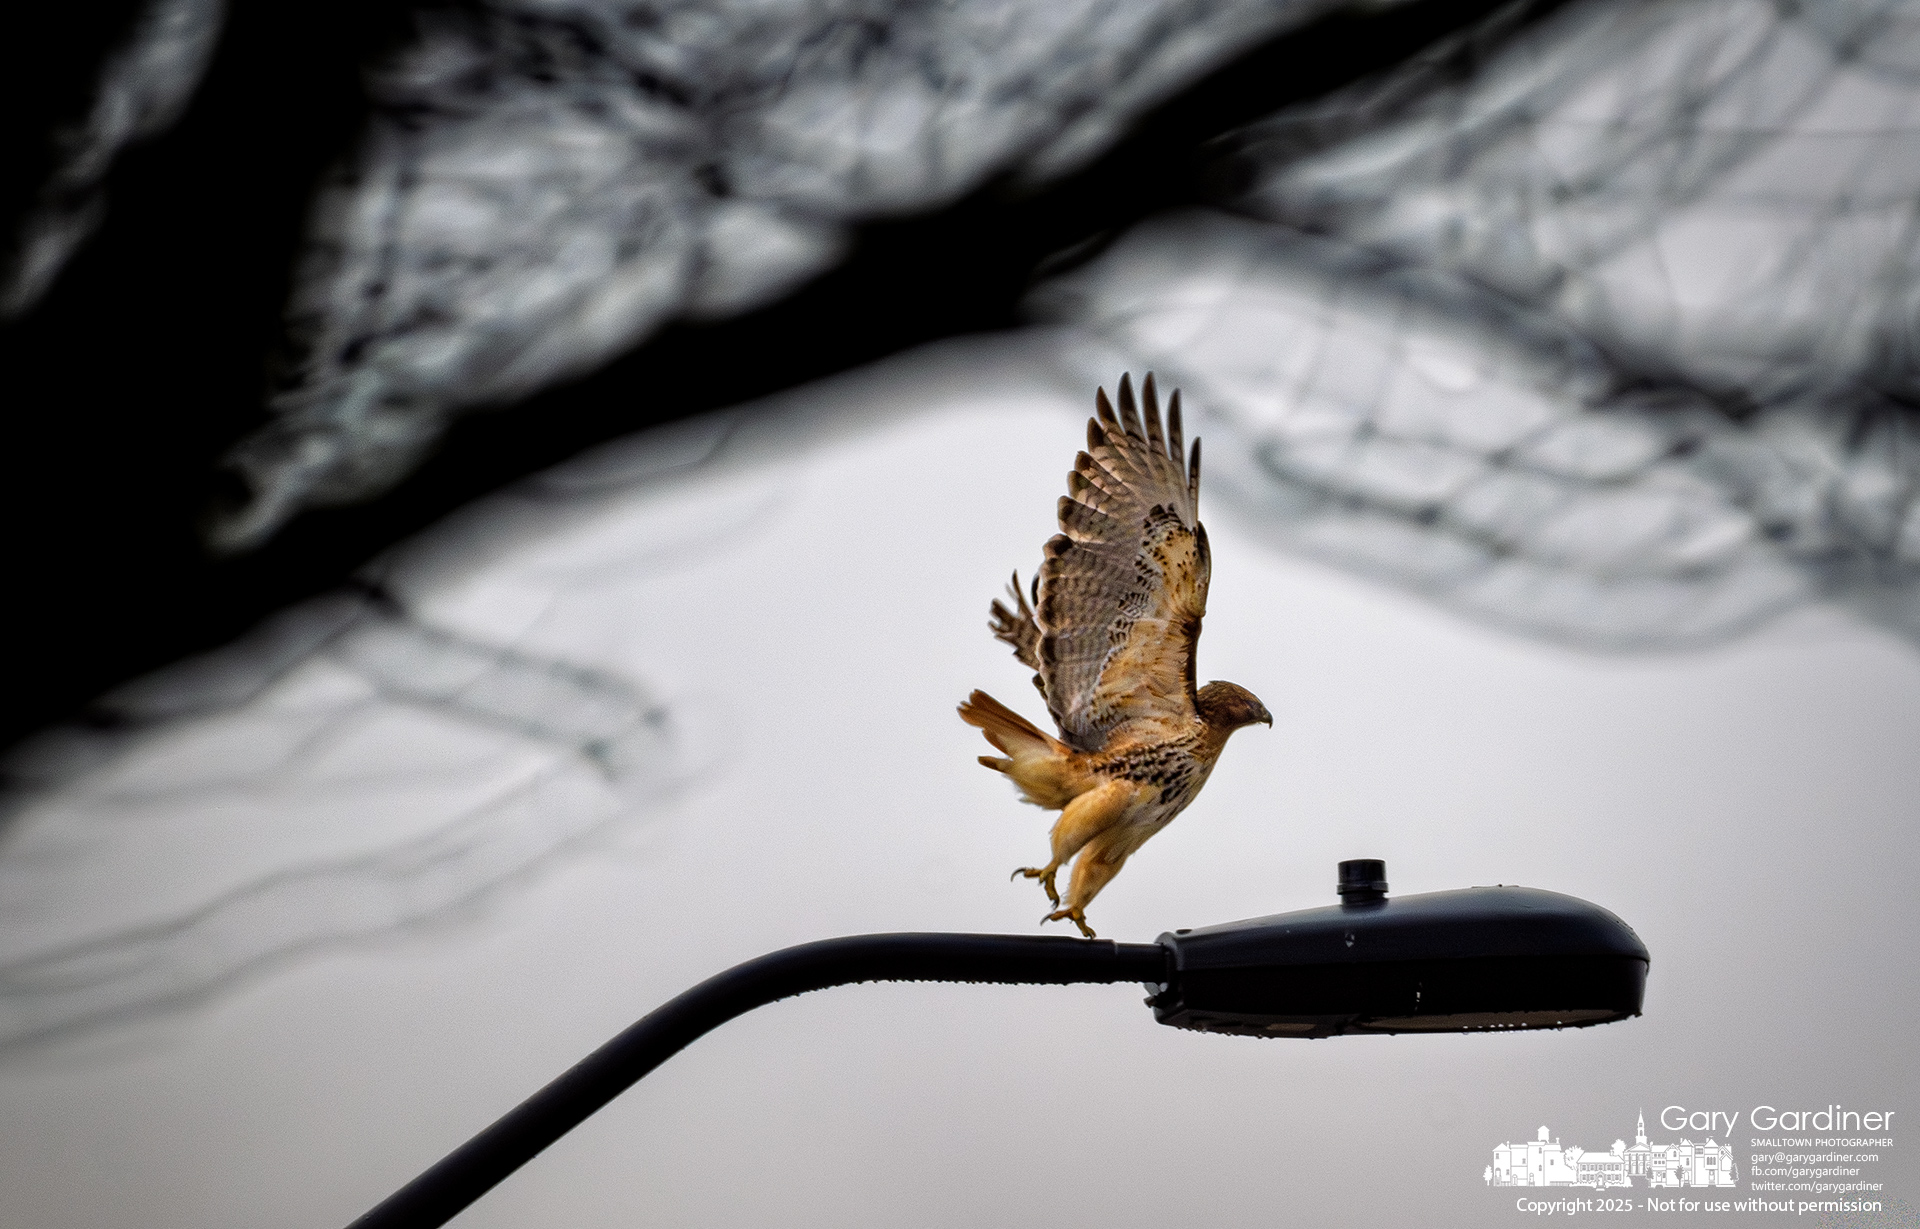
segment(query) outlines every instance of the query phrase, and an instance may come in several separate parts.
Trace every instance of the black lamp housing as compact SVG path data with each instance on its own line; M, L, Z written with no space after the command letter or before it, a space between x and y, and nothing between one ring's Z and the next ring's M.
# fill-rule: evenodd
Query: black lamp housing
M1326 1037L1340 1034L1501 1031L1589 1026L1639 1015L1651 956L1636 934L1612 912L1576 898L1536 889L1495 885L1387 899L1384 864L1375 860L1341 862L1341 904L1161 935L1157 943L1169 952L1168 980L1149 987L1157 1021L1200 1031L1268 1037Z

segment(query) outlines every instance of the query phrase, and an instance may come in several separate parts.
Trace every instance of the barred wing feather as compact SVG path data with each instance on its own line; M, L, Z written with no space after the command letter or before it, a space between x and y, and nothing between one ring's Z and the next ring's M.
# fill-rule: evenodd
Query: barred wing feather
M1118 414L1101 390L1086 452L1080 453L1058 510L1061 532L1047 543L1038 586L1039 667L1050 709L1067 743L1081 750L1099 750L1136 723L1166 735L1196 720L1194 657L1206 600L1211 567L1206 535L1196 516L1200 463L1199 441L1186 456L1178 392L1173 393L1164 432L1152 374L1142 384L1143 414L1137 412L1130 379L1120 381Z

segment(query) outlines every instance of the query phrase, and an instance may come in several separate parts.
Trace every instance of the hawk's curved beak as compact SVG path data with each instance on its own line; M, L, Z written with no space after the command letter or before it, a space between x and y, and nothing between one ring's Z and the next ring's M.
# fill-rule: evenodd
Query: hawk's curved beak
M1271 713L1262 708L1262 723L1270 729L1273 724L1273 719Z

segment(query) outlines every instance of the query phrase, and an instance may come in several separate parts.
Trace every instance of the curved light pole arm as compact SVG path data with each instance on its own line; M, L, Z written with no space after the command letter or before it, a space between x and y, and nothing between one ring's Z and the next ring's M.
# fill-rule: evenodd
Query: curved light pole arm
M868 981L923 981L1034 984L1166 982L1168 953L1161 945L1029 936L904 933L846 937L790 947L740 964L697 985L638 1021L353 1223L350 1229L436 1229L675 1053L711 1029L759 1006L819 988Z

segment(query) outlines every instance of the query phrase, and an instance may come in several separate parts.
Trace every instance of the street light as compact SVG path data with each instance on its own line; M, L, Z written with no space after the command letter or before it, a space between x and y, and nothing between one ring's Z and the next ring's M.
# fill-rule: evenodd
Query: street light
M1650 954L1629 927L1610 912L1577 898L1521 887L1482 887L1389 899L1382 861L1357 860L1340 863L1339 905L1166 934L1151 944L1030 936L903 933L845 937L788 948L745 962L694 987L637 1022L357 1220L349 1229L436 1229L698 1036L756 1007L812 990L866 981L926 981L1037 984L1142 982L1158 1022L1181 1028L1270 1037L1323 1037L1346 1033L1507 1031L1587 1026L1639 1015Z
M1172 971L1167 986L1149 1001L1160 1023L1201 1030L1263 1036L1323 1037L1346 1033L1505 1031L1588 1026L1639 1014L1650 955L1635 934L1614 914L1574 897L1522 887L1482 887L1387 899L1384 862L1359 860L1340 863L1340 905L1161 935Z

